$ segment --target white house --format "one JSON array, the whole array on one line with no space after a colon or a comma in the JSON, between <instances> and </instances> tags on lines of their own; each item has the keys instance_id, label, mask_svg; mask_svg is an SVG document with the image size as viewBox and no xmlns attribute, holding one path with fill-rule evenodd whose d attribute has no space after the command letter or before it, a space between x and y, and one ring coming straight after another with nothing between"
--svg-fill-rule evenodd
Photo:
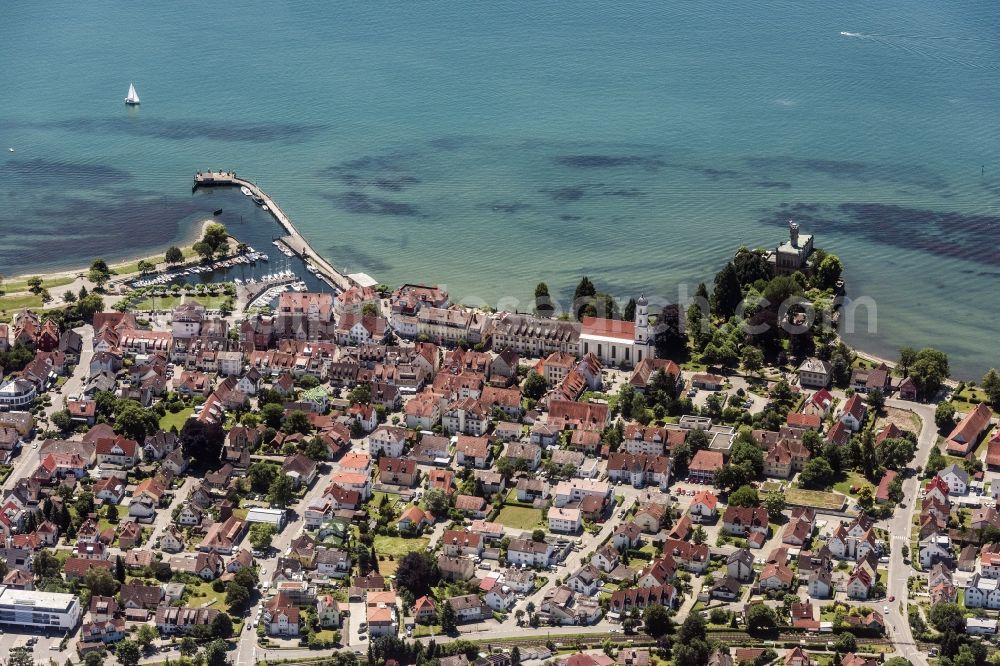
<instances>
[{"instance_id":1,"label":"white house","mask_svg":"<svg viewBox=\"0 0 1000 666\"><path fill-rule=\"evenodd\" d=\"M406 438L406 431L402 428L391 426L382 425L369 435L368 440L368 445L369 453L374 457L381 455L393 458L397 458L402 457L404 451Z\"/></svg>"},{"instance_id":2,"label":"white house","mask_svg":"<svg viewBox=\"0 0 1000 666\"><path fill-rule=\"evenodd\" d=\"M937 477L947 484L949 489L949 493L953 495L964 495L968 493L969 475L963 468L956 464L951 464L938 472Z\"/></svg>"},{"instance_id":3,"label":"white house","mask_svg":"<svg viewBox=\"0 0 1000 666\"><path fill-rule=\"evenodd\" d=\"M965 590L964 598L966 607L973 608L1000 609L1000 579L986 578L977 573L969 581L968 585Z\"/></svg>"},{"instance_id":4,"label":"white house","mask_svg":"<svg viewBox=\"0 0 1000 666\"><path fill-rule=\"evenodd\" d=\"M581 513L580 509L570 508L551 507L548 512L549 530L556 533L575 534L580 530L582 524Z\"/></svg>"}]
</instances>

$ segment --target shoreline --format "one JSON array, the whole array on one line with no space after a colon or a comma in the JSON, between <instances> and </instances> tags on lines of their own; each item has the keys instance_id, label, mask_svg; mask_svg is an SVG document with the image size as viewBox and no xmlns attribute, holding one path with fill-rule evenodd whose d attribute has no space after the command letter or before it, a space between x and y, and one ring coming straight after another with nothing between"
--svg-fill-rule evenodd
<instances>
[{"instance_id":1,"label":"shoreline","mask_svg":"<svg viewBox=\"0 0 1000 666\"><path fill-rule=\"evenodd\" d=\"M76 279L86 276L89 266L84 266L43 273L30 273L14 276L8 276L3 280L7 283L21 282L31 277L40 277L43 281L63 279L69 277ZM156 253L120 261L108 265L112 272L117 278L122 278L135 272L119 273L115 269L131 266L142 260L151 261L159 269L164 263L163 256L169 245L162 248ZM883 363L892 369L896 368L897 362L850 344L840 338L858 357L866 361L876 363ZM183 250L189 250L193 245L204 233L207 226L216 222L211 218L207 218L199 224L193 225L185 241L179 247ZM953 388L963 379L950 376L945 381L946 385ZM14 295L27 292L23 290L14 292L7 291L4 296ZM233 234L229 233L230 238L237 240ZM301 237L308 242L304 235L300 233Z\"/></svg>"},{"instance_id":2,"label":"shoreline","mask_svg":"<svg viewBox=\"0 0 1000 666\"><path fill-rule=\"evenodd\" d=\"M183 250L189 250L201 237L209 225L215 222L211 219L205 219L199 224L194 224L188 238L177 244L166 245L155 253L128 259L109 262L108 266L112 273L119 277L130 273L119 274L114 271L118 268L126 267L143 260L151 261L157 266L164 263L164 256L167 249L175 245ZM26 273L19 275L4 276L4 283L19 282L35 277L40 277L43 281L71 277L75 278L86 274L89 270L89 266L78 266L74 268L61 269L43 273ZM5 295L21 293L7 291ZM104 258L96 256L92 259Z\"/></svg>"},{"instance_id":3,"label":"shoreline","mask_svg":"<svg viewBox=\"0 0 1000 666\"><path fill-rule=\"evenodd\" d=\"M199 223L194 223L187 237L178 243L173 243L163 247L154 253L129 259L109 261L108 265L110 270L114 273L116 268L125 267L143 260L152 261L157 266L163 263L165 252L169 247L176 246L183 250L189 249L200 239L208 225L215 222L211 219L206 219ZM42 273L36 272L4 276L4 283L20 282L32 277L40 277L43 281L69 277L77 277L81 274L85 275L90 270L88 265L71 268L58 269ZM21 292L7 292L6 295ZM92 259L104 258L96 256Z\"/></svg>"}]
</instances>

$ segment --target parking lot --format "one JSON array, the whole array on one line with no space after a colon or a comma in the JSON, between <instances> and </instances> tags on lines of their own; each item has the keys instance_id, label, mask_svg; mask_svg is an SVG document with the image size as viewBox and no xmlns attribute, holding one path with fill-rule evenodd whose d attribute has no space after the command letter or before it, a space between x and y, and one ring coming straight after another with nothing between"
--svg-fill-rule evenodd
<instances>
[{"instance_id":1,"label":"parking lot","mask_svg":"<svg viewBox=\"0 0 1000 666\"><path fill-rule=\"evenodd\" d=\"M0 627L0 654L8 655L14 648L25 647L32 651L35 663L46 663L51 657L61 661L58 657L62 656L58 651L63 635L60 633L55 636L46 636L40 633L29 633L22 628L6 627ZM32 640L36 641L34 645L28 645Z\"/></svg>"}]
</instances>

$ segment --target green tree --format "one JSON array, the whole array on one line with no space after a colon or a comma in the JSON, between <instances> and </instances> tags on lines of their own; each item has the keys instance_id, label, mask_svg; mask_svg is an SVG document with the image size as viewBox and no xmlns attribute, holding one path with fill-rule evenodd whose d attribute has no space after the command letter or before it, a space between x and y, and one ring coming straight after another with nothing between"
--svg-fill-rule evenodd
<instances>
[{"instance_id":1,"label":"green tree","mask_svg":"<svg viewBox=\"0 0 1000 666\"><path fill-rule=\"evenodd\" d=\"M802 487L809 489L823 489L831 482L834 476L834 471L830 464L825 458L820 457L811 459L803 468L799 480Z\"/></svg>"},{"instance_id":2,"label":"green tree","mask_svg":"<svg viewBox=\"0 0 1000 666\"><path fill-rule=\"evenodd\" d=\"M268 492L268 499L271 504L277 507L284 508L290 503L293 497L294 491L293 483L290 477L280 474L275 477L271 483Z\"/></svg>"},{"instance_id":3,"label":"green tree","mask_svg":"<svg viewBox=\"0 0 1000 666\"><path fill-rule=\"evenodd\" d=\"M305 434L309 433L311 426L308 416L303 410L293 410L288 415L285 420L283 428L288 433L296 433Z\"/></svg>"},{"instance_id":4,"label":"green tree","mask_svg":"<svg viewBox=\"0 0 1000 666\"><path fill-rule=\"evenodd\" d=\"M532 541L539 543L543 542L545 539L545 531L541 529L536 529L532 533Z\"/></svg>"},{"instance_id":5,"label":"green tree","mask_svg":"<svg viewBox=\"0 0 1000 666\"><path fill-rule=\"evenodd\" d=\"M931 348L925 348L918 351L909 367L910 375L917 387L918 396L924 399L930 399L936 394L949 374L949 364L948 357L944 352Z\"/></svg>"},{"instance_id":6,"label":"green tree","mask_svg":"<svg viewBox=\"0 0 1000 666\"><path fill-rule=\"evenodd\" d=\"M438 488L430 488L424 495L424 504L427 510L435 516L441 518L447 515L450 508L450 501L448 495L442 490Z\"/></svg>"},{"instance_id":7,"label":"green tree","mask_svg":"<svg viewBox=\"0 0 1000 666\"><path fill-rule=\"evenodd\" d=\"M198 419L187 419L182 428L179 437L184 455L195 462L199 467L208 468L216 466L220 460L225 434L220 424L205 422Z\"/></svg>"},{"instance_id":8,"label":"green tree","mask_svg":"<svg viewBox=\"0 0 1000 666\"><path fill-rule=\"evenodd\" d=\"M696 640L706 640L707 635L705 619L700 613L690 613L678 630L676 637L676 642L684 644Z\"/></svg>"},{"instance_id":9,"label":"green tree","mask_svg":"<svg viewBox=\"0 0 1000 666\"><path fill-rule=\"evenodd\" d=\"M752 633L762 633L771 631L777 627L777 617L773 609L763 604L755 604L748 609L746 614L748 631Z\"/></svg>"},{"instance_id":10,"label":"green tree","mask_svg":"<svg viewBox=\"0 0 1000 666\"><path fill-rule=\"evenodd\" d=\"M654 638L658 638L668 633L671 629L671 624L670 613L664 606L657 604L652 604L647 606L643 611L643 619L645 632Z\"/></svg>"},{"instance_id":11,"label":"green tree","mask_svg":"<svg viewBox=\"0 0 1000 666\"><path fill-rule=\"evenodd\" d=\"M233 632L233 625L230 616L226 613L221 612L212 619L210 627L210 635L216 638L228 638L232 636Z\"/></svg>"},{"instance_id":12,"label":"green tree","mask_svg":"<svg viewBox=\"0 0 1000 666\"><path fill-rule=\"evenodd\" d=\"M165 257L165 262L168 264L176 264L182 262L184 258L181 249L175 246L171 246L166 250Z\"/></svg>"},{"instance_id":13,"label":"green tree","mask_svg":"<svg viewBox=\"0 0 1000 666\"><path fill-rule=\"evenodd\" d=\"M731 261L716 275L712 300L713 313L728 320L734 314L742 298L742 292L738 276Z\"/></svg>"},{"instance_id":14,"label":"green tree","mask_svg":"<svg viewBox=\"0 0 1000 666\"><path fill-rule=\"evenodd\" d=\"M695 526L692 532L692 540L696 545L700 545L704 544L707 538L707 534L703 527L700 524Z\"/></svg>"},{"instance_id":15,"label":"green tree","mask_svg":"<svg viewBox=\"0 0 1000 666\"><path fill-rule=\"evenodd\" d=\"M630 298L627 302L623 310L622 317L623 321L635 321L635 313L637 304L636 299Z\"/></svg>"},{"instance_id":16,"label":"green tree","mask_svg":"<svg viewBox=\"0 0 1000 666\"><path fill-rule=\"evenodd\" d=\"M523 384L523 394L528 398L532 400L537 400L544 396L547 387L544 378L539 374L535 372L529 372Z\"/></svg>"},{"instance_id":17,"label":"green tree","mask_svg":"<svg viewBox=\"0 0 1000 666\"><path fill-rule=\"evenodd\" d=\"M551 317L555 310L553 305L548 286L545 282L541 282L536 285L534 292L535 313L541 317Z\"/></svg>"},{"instance_id":18,"label":"green tree","mask_svg":"<svg viewBox=\"0 0 1000 666\"><path fill-rule=\"evenodd\" d=\"M824 290L834 288L843 273L843 267L842 263L836 255L828 254L822 261L817 268L814 275L814 285L818 288Z\"/></svg>"},{"instance_id":19,"label":"green tree","mask_svg":"<svg viewBox=\"0 0 1000 666\"><path fill-rule=\"evenodd\" d=\"M250 600L250 592L244 587L234 581L229 583L226 588L226 596L225 601L230 613L236 614L240 614L248 607Z\"/></svg>"},{"instance_id":20,"label":"green tree","mask_svg":"<svg viewBox=\"0 0 1000 666\"><path fill-rule=\"evenodd\" d=\"M763 352L759 348L748 345L743 348L741 355L741 363L745 371L751 375L756 375L763 369L765 360Z\"/></svg>"},{"instance_id":21,"label":"green tree","mask_svg":"<svg viewBox=\"0 0 1000 666\"><path fill-rule=\"evenodd\" d=\"M120 583L124 583L126 576L126 570L123 559L121 555L117 555L115 559L115 579Z\"/></svg>"},{"instance_id":22,"label":"green tree","mask_svg":"<svg viewBox=\"0 0 1000 666\"><path fill-rule=\"evenodd\" d=\"M68 432L71 429L73 425L71 416L68 410L60 410L51 415L50 420L54 426L64 433Z\"/></svg>"},{"instance_id":23,"label":"green tree","mask_svg":"<svg viewBox=\"0 0 1000 666\"><path fill-rule=\"evenodd\" d=\"M90 569L83 575L83 583L90 591L92 595L105 596L111 596L115 595L118 589L118 583L107 569Z\"/></svg>"},{"instance_id":24,"label":"green tree","mask_svg":"<svg viewBox=\"0 0 1000 666\"><path fill-rule=\"evenodd\" d=\"M138 402L129 400L119 403L119 409L116 414L114 426L115 432L138 442L142 443L147 435L155 433L159 428L159 422L155 411L144 409Z\"/></svg>"},{"instance_id":25,"label":"green tree","mask_svg":"<svg viewBox=\"0 0 1000 666\"><path fill-rule=\"evenodd\" d=\"M42 278L38 276L32 276L26 279L26 283L29 292L35 294L39 294L42 289Z\"/></svg>"},{"instance_id":26,"label":"green tree","mask_svg":"<svg viewBox=\"0 0 1000 666\"><path fill-rule=\"evenodd\" d=\"M137 263L137 268L140 274L146 274L152 272L155 268L155 264L145 259L141 260Z\"/></svg>"},{"instance_id":27,"label":"green tree","mask_svg":"<svg viewBox=\"0 0 1000 666\"><path fill-rule=\"evenodd\" d=\"M85 656L83 663L86 666L102 666L106 656L106 652L103 648L96 651L90 652Z\"/></svg>"},{"instance_id":28,"label":"green tree","mask_svg":"<svg viewBox=\"0 0 1000 666\"><path fill-rule=\"evenodd\" d=\"M102 288L104 285L110 278L111 273L108 264L102 259L95 259L91 265L88 274L88 279L95 284L98 288Z\"/></svg>"},{"instance_id":29,"label":"green tree","mask_svg":"<svg viewBox=\"0 0 1000 666\"><path fill-rule=\"evenodd\" d=\"M281 404L271 403L267 403L261 408L260 413L264 423L269 427L276 430L281 428L284 415L284 409Z\"/></svg>"},{"instance_id":30,"label":"green tree","mask_svg":"<svg viewBox=\"0 0 1000 666\"><path fill-rule=\"evenodd\" d=\"M853 634L847 632L843 632L838 635L834 641L834 649L843 653L854 653L857 649L857 642Z\"/></svg>"},{"instance_id":31,"label":"green tree","mask_svg":"<svg viewBox=\"0 0 1000 666\"><path fill-rule=\"evenodd\" d=\"M675 666L703 666L708 663L711 652L711 647L705 640L694 640L689 643L683 644L674 644L672 651L672 661Z\"/></svg>"},{"instance_id":32,"label":"green tree","mask_svg":"<svg viewBox=\"0 0 1000 666\"><path fill-rule=\"evenodd\" d=\"M143 649L149 649L154 641L160 636L155 626L147 624L140 624L137 631L136 639Z\"/></svg>"},{"instance_id":33,"label":"green tree","mask_svg":"<svg viewBox=\"0 0 1000 666\"><path fill-rule=\"evenodd\" d=\"M104 310L104 303L99 294L88 294L84 293L84 288L81 288L81 295L74 307L77 315L81 320L89 322L92 321L95 314Z\"/></svg>"},{"instance_id":34,"label":"green tree","mask_svg":"<svg viewBox=\"0 0 1000 666\"><path fill-rule=\"evenodd\" d=\"M138 643L129 639L125 639L118 641L115 645L115 655L118 662L123 666L137 666L142 655L142 651Z\"/></svg>"},{"instance_id":35,"label":"green tree","mask_svg":"<svg viewBox=\"0 0 1000 666\"><path fill-rule=\"evenodd\" d=\"M227 656L228 646L224 640L217 639L210 642L205 648L204 653L206 666L225 666L228 662ZM220 617L226 615L220 613Z\"/></svg>"},{"instance_id":36,"label":"green tree","mask_svg":"<svg viewBox=\"0 0 1000 666\"><path fill-rule=\"evenodd\" d=\"M262 523L258 523L251 526L249 533L249 539L251 544L254 549L264 551L268 550L271 546L272 539L276 531L274 525Z\"/></svg>"},{"instance_id":37,"label":"green tree","mask_svg":"<svg viewBox=\"0 0 1000 666\"><path fill-rule=\"evenodd\" d=\"M873 388L868 392L867 399L867 404L873 411L877 415L881 413L885 405L885 401L886 399L883 391L877 388Z\"/></svg>"},{"instance_id":38,"label":"green tree","mask_svg":"<svg viewBox=\"0 0 1000 666\"><path fill-rule=\"evenodd\" d=\"M451 634L457 631L457 624L455 611L448 600L444 600L440 607L439 620L441 625L442 631L447 634Z\"/></svg>"},{"instance_id":39,"label":"green tree","mask_svg":"<svg viewBox=\"0 0 1000 666\"><path fill-rule=\"evenodd\" d=\"M63 301L69 304L74 303L77 299L77 295L70 290L66 290L63 295Z\"/></svg>"},{"instance_id":40,"label":"green tree","mask_svg":"<svg viewBox=\"0 0 1000 666\"><path fill-rule=\"evenodd\" d=\"M215 249L209 244L203 241L200 241L195 243L192 247L195 253L201 257L203 261L211 258L215 254Z\"/></svg>"},{"instance_id":41,"label":"green tree","mask_svg":"<svg viewBox=\"0 0 1000 666\"><path fill-rule=\"evenodd\" d=\"M258 461L251 464L247 471L247 476L250 482L252 490L258 493L266 493L274 479L278 474L278 470L276 466L264 461Z\"/></svg>"},{"instance_id":42,"label":"green tree","mask_svg":"<svg viewBox=\"0 0 1000 666\"><path fill-rule=\"evenodd\" d=\"M769 516L769 520L773 522L777 522L781 519L782 513L786 508L786 502L784 494L776 491L772 491L767 494L763 501L763 505L767 508Z\"/></svg>"},{"instance_id":43,"label":"green tree","mask_svg":"<svg viewBox=\"0 0 1000 666\"><path fill-rule=\"evenodd\" d=\"M427 594L440 580L440 573L435 556L425 551L411 551L398 561L396 576L396 584L411 593L414 598Z\"/></svg>"},{"instance_id":44,"label":"green tree","mask_svg":"<svg viewBox=\"0 0 1000 666\"><path fill-rule=\"evenodd\" d=\"M984 391L991 406L996 410L1000 410L1000 374L995 368L991 368L982 378L981 386Z\"/></svg>"},{"instance_id":45,"label":"green tree","mask_svg":"<svg viewBox=\"0 0 1000 666\"><path fill-rule=\"evenodd\" d=\"M956 409L951 402L942 402L935 408L935 423L940 431L947 431L953 428L955 424Z\"/></svg>"},{"instance_id":46,"label":"green tree","mask_svg":"<svg viewBox=\"0 0 1000 666\"><path fill-rule=\"evenodd\" d=\"M760 505L760 500L756 490L753 486L745 485L739 488L730 494L728 502L729 506L750 507L755 507Z\"/></svg>"},{"instance_id":47,"label":"green tree","mask_svg":"<svg viewBox=\"0 0 1000 666\"><path fill-rule=\"evenodd\" d=\"M944 633L948 631L963 631L965 623L965 617L962 608L954 603L939 603L931 605L928 618L933 626L940 632Z\"/></svg>"}]
</instances>

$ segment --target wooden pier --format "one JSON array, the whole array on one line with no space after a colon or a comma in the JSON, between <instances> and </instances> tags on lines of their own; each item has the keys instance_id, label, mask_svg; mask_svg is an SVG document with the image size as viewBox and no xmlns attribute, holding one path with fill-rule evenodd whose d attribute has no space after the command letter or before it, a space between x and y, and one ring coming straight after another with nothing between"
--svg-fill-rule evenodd
<instances>
[{"instance_id":1,"label":"wooden pier","mask_svg":"<svg viewBox=\"0 0 1000 666\"><path fill-rule=\"evenodd\" d=\"M316 275L323 281L332 286L343 291L355 286L354 280L338 271L312 248L308 242L298 231L287 216L266 193L253 182L238 176L233 171L217 171L213 172L197 172L194 177L193 190L203 187L218 187L223 186L248 188L252 194L262 200L287 235L280 239L293 253L316 267L317 271Z\"/></svg>"}]
</instances>

